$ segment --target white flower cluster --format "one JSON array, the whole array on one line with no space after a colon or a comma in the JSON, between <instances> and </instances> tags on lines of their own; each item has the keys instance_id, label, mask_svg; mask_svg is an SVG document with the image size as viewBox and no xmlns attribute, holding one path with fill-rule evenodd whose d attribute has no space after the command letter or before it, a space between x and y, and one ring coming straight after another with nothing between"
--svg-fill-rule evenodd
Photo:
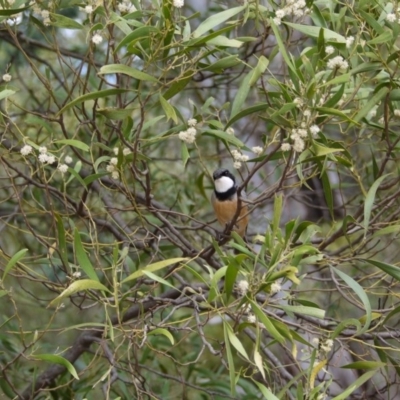
<instances>
[{"instance_id":1,"label":"white flower cluster","mask_svg":"<svg viewBox=\"0 0 400 400\"><path fill-rule=\"evenodd\" d=\"M136 11L136 7L132 4L130 0L123 0L122 2L118 4L118 10L122 13L130 13Z\"/></svg>"},{"instance_id":2,"label":"white flower cluster","mask_svg":"<svg viewBox=\"0 0 400 400\"><path fill-rule=\"evenodd\" d=\"M112 157L109 162L109 163L106 168L107 172L110 172L113 179L118 180L119 178L119 173L117 169L118 159L117 157Z\"/></svg>"},{"instance_id":3,"label":"white flower cluster","mask_svg":"<svg viewBox=\"0 0 400 400\"><path fill-rule=\"evenodd\" d=\"M7 73L3 75L2 78L5 82L7 82L11 81L12 77L10 74Z\"/></svg>"},{"instance_id":4,"label":"white flower cluster","mask_svg":"<svg viewBox=\"0 0 400 400\"><path fill-rule=\"evenodd\" d=\"M256 146L252 147L253 154L254 153L258 156L262 154L264 150L263 149L261 146Z\"/></svg>"},{"instance_id":5,"label":"white flower cluster","mask_svg":"<svg viewBox=\"0 0 400 400\"><path fill-rule=\"evenodd\" d=\"M235 169L239 169L241 167L242 163L243 162L247 162L250 156L244 155L239 151L235 149L231 151L232 157L234 158L234 162L233 166Z\"/></svg>"},{"instance_id":6,"label":"white flower cluster","mask_svg":"<svg viewBox=\"0 0 400 400\"><path fill-rule=\"evenodd\" d=\"M237 289L239 293L241 296L245 296L248 290L249 286L249 285L248 281L244 280L242 280L237 283Z\"/></svg>"},{"instance_id":7,"label":"white flower cluster","mask_svg":"<svg viewBox=\"0 0 400 400\"><path fill-rule=\"evenodd\" d=\"M396 11L397 12L392 12L387 14L386 16L386 20L389 22L395 22L400 23L400 7L398 7Z\"/></svg>"},{"instance_id":8,"label":"white flower cluster","mask_svg":"<svg viewBox=\"0 0 400 400\"><path fill-rule=\"evenodd\" d=\"M195 127L197 124L197 120L193 118L192 118L187 121L187 123L189 127L186 131L180 131L178 135L179 139L185 142L186 143L190 144L195 142L196 138L197 131Z\"/></svg>"},{"instance_id":9,"label":"white flower cluster","mask_svg":"<svg viewBox=\"0 0 400 400\"><path fill-rule=\"evenodd\" d=\"M177 8L182 8L184 5L184 0L173 0L173 6Z\"/></svg>"},{"instance_id":10,"label":"white flower cluster","mask_svg":"<svg viewBox=\"0 0 400 400\"><path fill-rule=\"evenodd\" d=\"M355 40L356 39L352 36L348 36L347 38L346 36L346 48L350 48L353 44Z\"/></svg>"},{"instance_id":11,"label":"white flower cluster","mask_svg":"<svg viewBox=\"0 0 400 400\"><path fill-rule=\"evenodd\" d=\"M320 344L319 348L323 351L327 353L328 353L332 350L333 346L333 342L334 343L332 339L327 339L326 341Z\"/></svg>"},{"instance_id":12,"label":"white flower cluster","mask_svg":"<svg viewBox=\"0 0 400 400\"><path fill-rule=\"evenodd\" d=\"M98 32L94 34L92 38L92 42L95 44L99 44L103 41L103 37Z\"/></svg>"},{"instance_id":13,"label":"white flower cluster","mask_svg":"<svg viewBox=\"0 0 400 400\"><path fill-rule=\"evenodd\" d=\"M41 10L40 13L43 19L43 23L45 26L49 26L51 23L50 16L50 12L47 10Z\"/></svg>"},{"instance_id":14,"label":"white flower cluster","mask_svg":"<svg viewBox=\"0 0 400 400\"><path fill-rule=\"evenodd\" d=\"M333 46L329 45L325 47L325 51L327 55L330 55L334 53L335 49Z\"/></svg>"},{"instance_id":15,"label":"white flower cluster","mask_svg":"<svg viewBox=\"0 0 400 400\"><path fill-rule=\"evenodd\" d=\"M270 292L270 294L273 295L281 291L282 288L280 283L275 281L275 283L274 281L271 285Z\"/></svg>"},{"instance_id":16,"label":"white flower cluster","mask_svg":"<svg viewBox=\"0 0 400 400\"><path fill-rule=\"evenodd\" d=\"M125 157L126 156L132 153L131 149L127 147L126 147L122 149L122 153ZM119 152L119 148L118 147L114 147L116 148L113 148L113 151L116 156L118 156Z\"/></svg>"},{"instance_id":17,"label":"white flower cluster","mask_svg":"<svg viewBox=\"0 0 400 400\"><path fill-rule=\"evenodd\" d=\"M57 160L55 156L48 152L47 146L40 146L39 149L38 159L42 164L53 165ZM58 171L63 174L68 171L68 165L73 161L70 156L66 156L63 164L58 160L59 163L57 167ZM20 151L21 155L26 156L33 154L33 150L32 146L28 145L24 145Z\"/></svg>"},{"instance_id":18,"label":"white flower cluster","mask_svg":"<svg viewBox=\"0 0 400 400\"><path fill-rule=\"evenodd\" d=\"M87 14L91 14L93 11L93 6L91 5L86 5L84 9L84 10Z\"/></svg>"},{"instance_id":19,"label":"white flower cluster","mask_svg":"<svg viewBox=\"0 0 400 400\"><path fill-rule=\"evenodd\" d=\"M310 9L306 7L306 0L286 0L286 5L281 4L282 8L278 9L275 13L273 20L276 25L280 25L283 18L286 16L302 17L310 12Z\"/></svg>"},{"instance_id":20,"label":"white flower cluster","mask_svg":"<svg viewBox=\"0 0 400 400\"><path fill-rule=\"evenodd\" d=\"M336 56L328 61L327 66L330 69L335 69L344 70L348 68L348 62L344 60L342 56Z\"/></svg>"}]
</instances>

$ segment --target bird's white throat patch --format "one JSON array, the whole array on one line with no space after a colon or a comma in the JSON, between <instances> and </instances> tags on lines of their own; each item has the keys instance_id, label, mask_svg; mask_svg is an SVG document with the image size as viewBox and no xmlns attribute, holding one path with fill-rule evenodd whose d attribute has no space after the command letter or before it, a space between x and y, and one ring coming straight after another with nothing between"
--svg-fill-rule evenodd
<instances>
[{"instance_id":1,"label":"bird's white throat patch","mask_svg":"<svg viewBox=\"0 0 400 400\"><path fill-rule=\"evenodd\" d=\"M219 193L224 193L231 189L234 185L234 184L233 180L230 177L224 176L221 177L215 180L214 185L215 183L215 190Z\"/></svg>"}]
</instances>

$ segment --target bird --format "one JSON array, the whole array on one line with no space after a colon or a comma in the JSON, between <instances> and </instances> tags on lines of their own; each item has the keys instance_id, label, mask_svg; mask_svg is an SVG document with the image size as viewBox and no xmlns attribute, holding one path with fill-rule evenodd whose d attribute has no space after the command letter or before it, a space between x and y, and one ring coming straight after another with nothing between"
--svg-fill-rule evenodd
<instances>
[{"instance_id":1,"label":"bird","mask_svg":"<svg viewBox=\"0 0 400 400\"><path fill-rule=\"evenodd\" d=\"M234 175L228 170L223 168L219 168L213 172L214 190L211 196L211 200L218 222L224 227L232 221L236 213L238 204L237 189L238 189ZM247 207L242 201L240 213L232 229L242 237L245 236L246 231L249 220ZM241 198L245 198L245 194L242 190Z\"/></svg>"}]
</instances>

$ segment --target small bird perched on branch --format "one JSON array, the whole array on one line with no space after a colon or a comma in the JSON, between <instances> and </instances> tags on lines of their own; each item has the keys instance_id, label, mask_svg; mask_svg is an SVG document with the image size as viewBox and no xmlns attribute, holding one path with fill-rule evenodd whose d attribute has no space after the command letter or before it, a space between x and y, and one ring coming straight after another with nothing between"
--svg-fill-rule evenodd
<instances>
[{"instance_id":1,"label":"small bird perched on branch","mask_svg":"<svg viewBox=\"0 0 400 400\"><path fill-rule=\"evenodd\" d=\"M238 203L237 190L238 188L236 184L235 177L226 169L220 168L213 172L214 186L214 191L211 197L211 201L218 221L224 227L232 221L236 215ZM248 207L242 202L240 206L240 211L233 226L233 230L238 233L242 238L245 235L249 219L248 216ZM246 198L245 194L242 190L241 198Z\"/></svg>"}]
</instances>

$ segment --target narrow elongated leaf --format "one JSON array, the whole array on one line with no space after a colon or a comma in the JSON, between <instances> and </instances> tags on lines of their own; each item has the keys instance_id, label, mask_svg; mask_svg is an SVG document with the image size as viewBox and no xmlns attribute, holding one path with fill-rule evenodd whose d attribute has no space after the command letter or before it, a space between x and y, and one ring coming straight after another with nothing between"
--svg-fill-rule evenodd
<instances>
[{"instance_id":1,"label":"narrow elongated leaf","mask_svg":"<svg viewBox=\"0 0 400 400\"><path fill-rule=\"evenodd\" d=\"M197 38L201 36L205 33L226 21L239 13L244 10L248 6L240 6L238 7L234 7L216 14L214 14L201 23L198 27L192 34L192 38Z\"/></svg>"},{"instance_id":2,"label":"narrow elongated leaf","mask_svg":"<svg viewBox=\"0 0 400 400\"><path fill-rule=\"evenodd\" d=\"M364 222L365 236L367 233L370 219L373 206L375 199L376 193L378 189L379 186L382 182L389 174L385 174L376 180L369 190L366 197L364 205Z\"/></svg>"},{"instance_id":3,"label":"narrow elongated leaf","mask_svg":"<svg viewBox=\"0 0 400 400\"><path fill-rule=\"evenodd\" d=\"M160 103L167 117L167 122L170 118L171 119L175 122L176 125L178 122L178 118L175 111L174 107L161 95L159 96L160 102Z\"/></svg>"},{"instance_id":4,"label":"narrow elongated leaf","mask_svg":"<svg viewBox=\"0 0 400 400\"><path fill-rule=\"evenodd\" d=\"M147 276L151 279L162 284L172 288L176 288L173 285L164 279L149 271L143 271L143 274Z\"/></svg>"},{"instance_id":5,"label":"narrow elongated leaf","mask_svg":"<svg viewBox=\"0 0 400 400\"><path fill-rule=\"evenodd\" d=\"M88 152L90 148L87 144L82 142L78 140L72 139L62 139L54 142L54 143L59 144L64 144L75 147L82 150L86 152Z\"/></svg>"},{"instance_id":6,"label":"narrow elongated leaf","mask_svg":"<svg viewBox=\"0 0 400 400\"><path fill-rule=\"evenodd\" d=\"M160 31L158 29L152 26L143 26L136 29L125 37L118 45L115 50L114 53L118 52L120 48L129 44L135 40L139 39L143 39L147 37L152 33Z\"/></svg>"},{"instance_id":7,"label":"narrow elongated leaf","mask_svg":"<svg viewBox=\"0 0 400 400\"><path fill-rule=\"evenodd\" d=\"M235 395L236 391L235 390L236 386L235 375L235 368L234 361L231 349L230 341L229 340L228 331L230 327L228 329L228 325L225 321L223 324L224 330L225 348L228 361L229 373L230 381L231 395Z\"/></svg>"},{"instance_id":8,"label":"narrow elongated leaf","mask_svg":"<svg viewBox=\"0 0 400 400\"><path fill-rule=\"evenodd\" d=\"M101 67L99 74L124 74L129 76L135 79L140 80L154 82L158 82L158 79L148 74L126 65L120 64L112 64Z\"/></svg>"},{"instance_id":9,"label":"narrow elongated leaf","mask_svg":"<svg viewBox=\"0 0 400 400\"><path fill-rule=\"evenodd\" d=\"M345 390L339 395L333 398L332 400L344 400L349 399L350 394L354 392L356 390L367 381L373 377L376 373L376 370L372 370L367 372L356 380Z\"/></svg>"},{"instance_id":10,"label":"narrow elongated leaf","mask_svg":"<svg viewBox=\"0 0 400 400\"><path fill-rule=\"evenodd\" d=\"M162 328L157 328L148 332L147 336L158 335L163 335L168 338L168 339L171 343L171 345L174 345L175 343L174 338L170 332L166 329Z\"/></svg>"},{"instance_id":11,"label":"narrow elongated leaf","mask_svg":"<svg viewBox=\"0 0 400 400\"><path fill-rule=\"evenodd\" d=\"M57 224L58 243L58 247L61 259L63 263L66 268L69 266L66 239L65 231L62 219L61 219L60 215L56 214Z\"/></svg>"},{"instance_id":12,"label":"narrow elongated leaf","mask_svg":"<svg viewBox=\"0 0 400 400\"><path fill-rule=\"evenodd\" d=\"M275 327L268 317L266 315L261 309L258 305L258 304L251 300L250 299L250 303L252 307L252 309L254 313L262 324L264 325L266 329L272 337L280 343L282 343L286 340L284 338Z\"/></svg>"},{"instance_id":13,"label":"narrow elongated leaf","mask_svg":"<svg viewBox=\"0 0 400 400\"><path fill-rule=\"evenodd\" d=\"M9 271L17 264L19 260L21 260L28 250L26 248L19 251L10 258L12 259L10 259L5 267L2 280L4 281Z\"/></svg>"},{"instance_id":14,"label":"narrow elongated leaf","mask_svg":"<svg viewBox=\"0 0 400 400\"><path fill-rule=\"evenodd\" d=\"M75 281L66 289L58 296L50 302L49 307L59 302L63 299L70 296L75 293L91 289L94 290L98 290L105 291L111 293L111 291L105 286L99 282L94 280L88 279L84 279Z\"/></svg>"},{"instance_id":15,"label":"narrow elongated leaf","mask_svg":"<svg viewBox=\"0 0 400 400\"><path fill-rule=\"evenodd\" d=\"M261 111L265 111L268 109L269 105L266 103L256 105L252 106L237 112L234 116L232 116L226 125L225 128L226 129L238 120L242 119L245 116Z\"/></svg>"},{"instance_id":16,"label":"narrow elongated leaf","mask_svg":"<svg viewBox=\"0 0 400 400\"><path fill-rule=\"evenodd\" d=\"M71 108L86 101L94 100L100 98L111 96L128 92L130 90L124 89L107 89L105 90L99 91L86 94L79 97L75 99L66 105L61 109L58 111L57 116L61 115L64 112L70 108Z\"/></svg>"},{"instance_id":17,"label":"narrow elongated leaf","mask_svg":"<svg viewBox=\"0 0 400 400\"><path fill-rule=\"evenodd\" d=\"M239 112L247 97L250 90L250 82L252 78L252 71L246 75L241 84L233 102L231 111L230 118L231 119Z\"/></svg>"},{"instance_id":18,"label":"narrow elongated leaf","mask_svg":"<svg viewBox=\"0 0 400 400\"><path fill-rule=\"evenodd\" d=\"M123 280L122 283L126 283L127 282L138 278L143 275L145 271L154 272L167 267L173 264L179 263L188 260L188 258L173 258L151 264L142 269L136 271Z\"/></svg>"},{"instance_id":19,"label":"narrow elongated leaf","mask_svg":"<svg viewBox=\"0 0 400 400\"><path fill-rule=\"evenodd\" d=\"M58 355L50 354L34 354L34 359L46 361L55 364L59 364L64 366L71 374L75 379L79 380L78 374L77 373L73 365L66 359Z\"/></svg>"},{"instance_id":20,"label":"narrow elongated leaf","mask_svg":"<svg viewBox=\"0 0 400 400\"><path fill-rule=\"evenodd\" d=\"M293 23L287 22L285 21L284 23L289 26L296 30L305 34L311 37L318 38L321 30L322 29L324 33L324 37L325 41L333 41L339 43L346 43L346 38L334 31L325 28L314 26L308 25L304 25Z\"/></svg>"},{"instance_id":21,"label":"narrow elongated leaf","mask_svg":"<svg viewBox=\"0 0 400 400\"><path fill-rule=\"evenodd\" d=\"M397 280L400 281L400 268L396 266L372 259L361 259L364 261L380 269Z\"/></svg>"},{"instance_id":22,"label":"narrow elongated leaf","mask_svg":"<svg viewBox=\"0 0 400 400\"><path fill-rule=\"evenodd\" d=\"M0 92L0 100L1 100L12 95L16 93L14 90L6 89Z\"/></svg>"},{"instance_id":23,"label":"narrow elongated leaf","mask_svg":"<svg viewBox=\"0 0 400 400\"><path fill-rule=\"evenodd\" d=\"M366 319L364 327L360 329L357 333L361 334L367 331L370 325L372 318L372 311L370 303L367 295L362 287L352 278L343 272L339 270L334 267L331 267L336 274L355 292L362 302L364 306L366 313Z\"/></svg>"},{"instance_id":24,"label":"narrow elongated leaf","mask_svg":"<svg viewBox=\"0 0 400 400\"><path fill-rule=\"evenodd\" d=\"M357 114L353 119L356 122L358 122L368 114L371 110L373 108L385 97L389 90L389 88L385 86L380 89L377 93L375 93L367 103L361 107L360 111Z\"/></svg>"},{"instance_id":25,"label":"narrow elongated leaf","mask_svg":"<svg viewBox=\"0 0 400 400\"><path fill-rule=\"evenodd\" d=\"M56 26L61 28L74 29L83 29L83 25L82 25L76 21L63 15L52 13L50 13L50 15L51 25Z\"/></svg>"},{"instance_id":26,"label":"narrow elongated leaf","mask_svg":"<svg viewBox=\"0 0 400 400\"><path fill-rule=\"evenodd\" d=\"M217 130L213 130L209 129L202 134L204 135L213 136L213 137L224 140L227 142L232 144L239 148L244 147L244 143L234 136L227 133L223 131Z\"/></svg>"},{"instance_id":27,"label":"narrow elongated leaf","mask_svg":"<svg viewBox=\"0 0 400 400\"><path fill-rule=\"evenodd\" d=\"M228 338L230 342L241 355L249 361L251 361L250 360L245 349L243 345L236 336L232 330L232 329L229 324L226 323L227 326L226 327Z\"/></svg>"},{"instance_id":28,"label":"narrow elongated leaf","mask_svg":"<svg viewBox=\"0 0 400 400\"><path fill-rule=\"evenodd\" d=\"M346 369L377 369L385 366L386 364L381 362L373 361L358 361L352 363L341 366L341 368Z\"/></svg>"},{"instance_id":29,"label":"narrow elongated leaf","mask_svg":"<svg viewBox=\"0 0 400 400\"><path fill-rule=\"evenodd\" d=\"M263 365L262 357L260 353L257 349L255 349L254 354L254 360L255 364L262 375L265 380L265 371Z\"/></svg>"},{"instance_id":30,"label":"narrow elongated leaf","mask_svg":"<svg viewBox=\"0 0 400 400\"><path fill-rule=\"evenodd\" d=\"M272 19L270 19L270 23L272 28L281 54L285 62L290 69L295 75L296 76L298 75L296 70L287 52L286 47L284 44L280 35L280 31Z\"/></svg>"},{"instance_id":31,"label":"narrow elongated leaf","mask_svg":"<svg viewBox=\"0 0 400 400\"><path fill-rule=\"evenodd\" d=\"M281 306L280 306L283 310L287 312L291 312L300 314L307 315L322 319L325 317L325 311L321 309L313 307L301 306L283 305Z\"/></svg>"},{"instance_id":32,"label":"narrow elongated leaf","mask_svg":"<svg viewBox=\"0 0 400 400\"><path fill-rule=\"evenodd\" d=\"M88 277L93 280L99 282L99 279L91 262L86 253L82 244L79 232L75 227L74 236L74 249L76 258L79 265Z\"/></svg>"}]
</instances>

